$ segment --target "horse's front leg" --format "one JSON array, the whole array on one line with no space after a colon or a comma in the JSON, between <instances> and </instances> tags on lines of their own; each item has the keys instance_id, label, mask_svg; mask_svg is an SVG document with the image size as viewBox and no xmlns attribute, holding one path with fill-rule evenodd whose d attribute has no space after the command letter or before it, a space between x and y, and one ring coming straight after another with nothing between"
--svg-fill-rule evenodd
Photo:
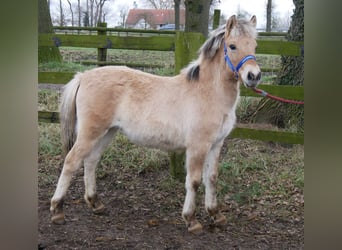
<instances>
[{"instance_id":1,"label":"horse's front leg","mask_svg":"<svg viewBox=\"0 0 342 250\"><path fill-rule=\"evenodd\" d=\"M218 174L218 162L221 148L223 144L223 140L222 142L216 145L209 151L204 168L203 175L203 180L205 187L205 208L208 213L213 220L214 224L218 226L226 224L226 218L218 209L217 199L216 194L216 186Z\"/></svg>"},{"instance_id":2,"label":"horse's front leg","mask_svg":"<svg viewBox=\"0 0 342 250\"><path fill-rule=\"evenodd\" d=\"M186 155L186 168L187 172L185 185L186 191L186 195L184 204L183 209L182 216L186 223L189 232L193 233L197 233L201 232L203 227L197 220L195 216L195 211L196 207L195 200L197 190L201 182L202 171L205 159L206 152L200 153L197 148L196 150L187 150Z\"/></svg>"}]
</instances>

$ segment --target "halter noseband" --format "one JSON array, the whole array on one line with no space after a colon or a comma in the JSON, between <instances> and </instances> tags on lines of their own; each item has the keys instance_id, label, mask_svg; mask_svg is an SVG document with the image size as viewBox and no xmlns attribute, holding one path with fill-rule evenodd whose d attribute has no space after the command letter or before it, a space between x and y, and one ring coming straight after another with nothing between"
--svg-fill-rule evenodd
<instances>
[{"instance_id":1,"label":"halter noseband","mask_svg":"<svg viewBox=\"0 0 342 250\"><path fill-rule=\"evenodd\" d=\"M251 60L255 60L256 62L256 57L252 55L248 55L243 58L238 64L236 67L234 66L229 57L227 52L227 48L225 42L224 45L224 50L225 60L230 69L232 70L235 76L236 80L238 79L238 72L239 70L246 61Z\"/></svg>"}]
</instances>

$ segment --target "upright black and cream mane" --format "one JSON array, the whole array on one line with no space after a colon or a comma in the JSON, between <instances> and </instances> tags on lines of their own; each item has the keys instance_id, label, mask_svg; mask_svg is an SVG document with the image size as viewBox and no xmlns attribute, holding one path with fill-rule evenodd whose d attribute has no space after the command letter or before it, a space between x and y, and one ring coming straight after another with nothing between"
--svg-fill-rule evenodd
<instances>
[{"instance_id":1,"label":"upright black and cream mane","mask_svg":"<svg viewBox=\"0 0 342 250\"><path fill-rule=\"evenodd\" d=\"M187 68L187 80L191 81L195 81L198 80L200 71L200 62L204 59L212 59L216 54L221 45L224 38L225 30L225 25L222 25L211 33L209 38L206 41L201 47L199 50L199 59L191 63Z\"/></svg>"},{"instance_id":2,"label":"upright black and cream mane","mask_svg":"<svg viewBox=\"0 0 342 250\"><path fill-rule=\"evenodd\" d=\"M200 69L200 65L203 60L210 60L214 58L218 51L221 47L225 35L226 29L226 24L222 25L211 33L210 36L201 47L198 52L199 52L199 58L193 62L185 69L188 82L189 81L196 81L199 79ZM250 36L255 37L257 36L256 29L252 28L249 22L244 19L238 19L237 25L235 30L237 34Z\"/></svg>"}]
</instances>

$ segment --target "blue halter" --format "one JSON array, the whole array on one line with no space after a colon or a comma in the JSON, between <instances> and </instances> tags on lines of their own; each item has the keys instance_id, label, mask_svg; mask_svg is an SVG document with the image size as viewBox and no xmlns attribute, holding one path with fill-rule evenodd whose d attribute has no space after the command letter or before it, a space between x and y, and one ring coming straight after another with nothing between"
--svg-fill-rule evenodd
<instances>
[{"instance_id":1,"label":"blue halter","mask_svg":"<svg viewBox=\"0 0 342 250\"><path fill-rule=\"evenodd\" d=\"M230 69L232 70L235 76L236 80L238 79L238 72L239 70L246 61L251 60L255 60L256 62L256 57L252 55L248 55L243 58L238 64L236 67L234 66L229 57L227 52L227 48L225 42L224 45L224 50L225 60Z\"/></svg>"}]
</instances>

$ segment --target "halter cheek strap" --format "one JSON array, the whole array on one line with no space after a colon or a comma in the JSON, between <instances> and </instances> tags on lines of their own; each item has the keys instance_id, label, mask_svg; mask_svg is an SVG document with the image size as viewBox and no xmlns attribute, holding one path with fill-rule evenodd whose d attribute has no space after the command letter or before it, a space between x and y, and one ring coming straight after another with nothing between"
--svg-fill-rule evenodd
<instances>
[{"instance_id":1,"label":"halter cheek strap","mask_svg":"<svg viewBox=\"0 0 342 250\"><path fill-rule=\"evenodd\" d=\"M238 64L236 67L234 66L229 57L227 52L227 48L225 42L224 44L224 50L225 60L230 69L232 70L235 76L236 80L238 79L238 72L240 68L241 68L243 64L249 60L255 60L256 62L256 57L252 55L248 55L243 58Z\"/></svg>"}]
</instances>

